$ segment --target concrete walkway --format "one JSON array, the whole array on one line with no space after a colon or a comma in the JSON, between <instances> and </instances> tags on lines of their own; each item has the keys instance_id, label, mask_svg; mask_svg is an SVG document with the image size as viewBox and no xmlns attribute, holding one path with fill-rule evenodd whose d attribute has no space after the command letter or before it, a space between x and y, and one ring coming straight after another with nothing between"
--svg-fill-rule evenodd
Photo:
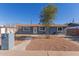
<instances>
[{"instance_id":1,"label":"concrete walkway","mask_svg":"<svg viewBox=\"0 0 79 59\"><path fill-rule=\"evenodd\" d=\"M79 45L79 42L75 41L73 41L73 40L69 38L65 38L65 39L70 41L75 44Z\"/></svg>"},{"instance_id":2,"label":"concrete walkway","mask_svg":"<svg viewBox=\"0 0 79 59\"><path fill-rule=\"evenodd\" d=\"M29 43L32 41L30 40L25 40L20 44L15 46L12 50L23 50L24 51Z\"/></svg>"}]
</instances>

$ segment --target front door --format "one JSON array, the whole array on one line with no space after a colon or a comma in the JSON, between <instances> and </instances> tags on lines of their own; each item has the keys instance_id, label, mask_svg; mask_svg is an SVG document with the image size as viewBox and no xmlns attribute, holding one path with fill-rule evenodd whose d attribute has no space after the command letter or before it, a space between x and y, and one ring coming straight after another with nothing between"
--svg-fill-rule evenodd
<instances>
[{"instance_id":1,"label":"front door","mask_svg":"<svg viewBox=\"0 0 79 59\"><path fill-rule=\"evenodd\" d=\"M33 29L33 33L36 34L37 34L37 27L34 27Z\"/></svg>"}]
</instances>

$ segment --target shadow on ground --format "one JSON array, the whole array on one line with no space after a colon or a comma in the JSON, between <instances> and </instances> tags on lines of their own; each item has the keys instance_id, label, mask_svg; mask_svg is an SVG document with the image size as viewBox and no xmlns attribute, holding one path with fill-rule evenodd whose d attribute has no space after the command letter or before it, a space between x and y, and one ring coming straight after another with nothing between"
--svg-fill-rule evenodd
<instances>
[{"instance_id":1,"label":"shadow on ground","mask_svg":"<svg viewBox=\"0 0 79 59\"><path fill-rule=\"evenodd\" d=\"M33 38L31 37L16 37L15 40L31 40Z\"/></svg>"},{"instance_id":2,"label":"shadow on ground","mask_svg":"<svg viewBox=\"0 0 79 59\"><path fill-rule=\"evenodd\" d=\"M79 36L68 36L64 38L68 38L72 40L72 41L76 41L79 42Z\"/></svg>"}]
</instances>

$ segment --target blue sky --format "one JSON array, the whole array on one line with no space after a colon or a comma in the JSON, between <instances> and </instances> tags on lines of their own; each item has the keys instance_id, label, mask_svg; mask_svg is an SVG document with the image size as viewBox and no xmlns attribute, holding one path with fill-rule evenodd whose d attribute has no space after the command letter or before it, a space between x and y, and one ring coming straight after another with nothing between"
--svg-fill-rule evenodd
<instances>
[{"instance_id":1,"label":"blue sky","mask_svg":"<svg viewBox=\"0 0 79 59\"><path fill-rule=\"evenodd\" d=\"M30 24L31 23L31 19L33 24L38 24L40 19L40 13L44 7L48 5L47 3L34 3L36 4L32 3L28 4L29 3L22 3L16 4L12 3L14 4L10 3L11 4L8 3L4 4L6 3L2 4L4 3L0 3L0 24L18 24L16 23L23 24ZM58 24L62 24L71 22L73 19L74 17L75 21L75 22L79 22L79 4L75 4L71 3L70 4L64 3L65 4L59 3L58 4L54 4L57 6L58 10L56 14L55 20L54 23Z\"/></svg>"}]
</instances>

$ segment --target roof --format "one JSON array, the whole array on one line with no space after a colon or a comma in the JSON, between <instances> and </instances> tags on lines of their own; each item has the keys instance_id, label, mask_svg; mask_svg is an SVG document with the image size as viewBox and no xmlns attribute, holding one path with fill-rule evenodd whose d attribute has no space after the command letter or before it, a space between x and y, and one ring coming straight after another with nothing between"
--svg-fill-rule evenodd
<instances>
[{"instance_id":1,"label":"roof","mask_svg":"<svg viewBox=\"0 0 79 59\"><path fill-rule=\"evenodd\" d=\"M79 29L79 26L75 26L73 27L68 27L65 29Z\"/></svg>"},{"instance_id":2,"label":"roof","mask_svg":"<svg viewBox=\"0 0 79 59\"><path fill-rule=\"evenodd\" d=\"M44 26L46 25L38 24L16 24L16 28L18 26L34 26L32 27L40 26ZM51 27L67 27L67 25L56 24L52 24L54 25L51 25Z\"/></svg>"},{"instance_id":3,"label":"roof","mask_svg":"<svg viewBox=\"0 0 79 59\"><path fill-rule=\"evenodd\" d=\"M0 28L16 28L16 26L14 25L0 25Z\"/></svg>"}]
</instances>

